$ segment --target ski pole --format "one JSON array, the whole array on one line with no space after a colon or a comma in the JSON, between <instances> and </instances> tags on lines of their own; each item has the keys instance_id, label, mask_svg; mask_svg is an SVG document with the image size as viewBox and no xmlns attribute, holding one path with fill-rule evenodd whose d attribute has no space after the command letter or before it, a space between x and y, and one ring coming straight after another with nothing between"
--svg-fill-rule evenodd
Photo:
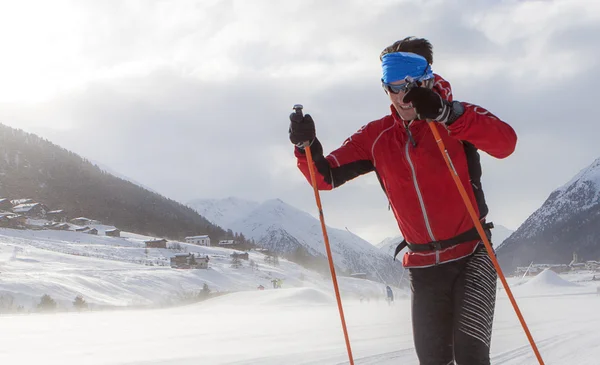
<instances>
[{"instance_id":1,"label":"ski pole","mask_svg":"<svg viewBox=\"0 0 600 365\"><path fill-rule=\"evenodd\" d=\"M303 144L308 164L311 181L318 209L321 226L331 274L336 297L339 312L344 335L349 361L350 365L354 365L352 353L347 329L337 280L330 246L322 207L319 193L316 181L316 177L309 140ZM298 115L303 116L302 108L304 107L300 104L295 104L293 108Z\"/></svg>"},{"instance_id":2,"label":"ski pole","mask_svg":"<svg viewBox=\"0 0 600 365\"><path fill-rule=\"evenodd\" d=\"M496 258L492 247L472 204L454 166L446 148L442 140L436 125L432 120L427 120L429 126L433 134L439 148L445 160L451 174L479 234L486 248L488 254L491 259L513 307L540 365L545 365L539 351L519 308Z\"/></svg>"}]
</instances>

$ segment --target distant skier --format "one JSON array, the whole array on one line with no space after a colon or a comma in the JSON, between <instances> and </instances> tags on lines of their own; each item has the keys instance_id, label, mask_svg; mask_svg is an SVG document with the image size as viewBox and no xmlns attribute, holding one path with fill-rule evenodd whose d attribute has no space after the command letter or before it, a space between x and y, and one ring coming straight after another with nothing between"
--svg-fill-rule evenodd
<instances>
[{"instance_id":1,"label":"distant skier","mask_svg":"<svg viewBox=\"0 0 600 365\"><path fill-rule=\"evenodd\" d=\"M492 225L485 222L488 211L482 188L479 149L499 159L512 155L518 138L513 128L482 107L464 102L454 101L450 84L432 71L433 55L431 43L425 39L408 37L384 49L380 56L382 67L382 86L391 103L391 113L362 127L339 148L325 157L320 141L316 138L315 125L311 115L290 114L289 139L295 146L297 165L310 183L310 174L303 143L309 143L318 175L316 179L319 190L333 190L358 176L374 171L385 193L405 241L396 250L409 247L403 258L403 266L409 269L412 294L412 318L415 347L421 365L464 364L488 365L496 292L496 272L475 228L469 213L450 173L427 121L436 122L449 157L488 235ZM356 75L349 73L339 84L356 82ZM335 96L342 98L347 94L347 90L340 90Z\"/></svg>"},{"instance_id":2,"label":"distant skier","mask_svg":"<svg viewBox=\"0 0 600 365\"><path fill-rule=\"evenodd\" d=\"M386 286L387 298L388 304L390 304L394 301L394 297L393 292L390 286Z\"/></svg>"}]
</instances>

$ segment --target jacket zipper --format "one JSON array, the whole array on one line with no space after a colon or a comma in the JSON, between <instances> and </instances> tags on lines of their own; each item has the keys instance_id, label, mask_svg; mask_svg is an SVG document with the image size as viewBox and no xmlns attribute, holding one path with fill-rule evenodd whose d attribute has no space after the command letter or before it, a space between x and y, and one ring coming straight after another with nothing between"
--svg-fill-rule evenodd
<instances>
[{"instance_id":1,"label":"jacket zipper","mask_svg":"<svg viewBox=\"0 0 600 365\"><path fill-rule=\"evenodd\" d=\"M433 234L429 220L424 203L421 191L420 190L416 176L416 172L412 161L410 157L409 148L411 144L407 143L405 149L406 157L408 162L411 169L413 182L418 198L424 219L425 224L431 241L436 241L434 234ZM417 146L411 132L410 133L409 125L413 122L411 121L408 126L405 123L405 128L407 132L410 141L413 146ZM436 264L440 263L439 262L439 251L436 250Z\"/></svg>"}]
</instances>

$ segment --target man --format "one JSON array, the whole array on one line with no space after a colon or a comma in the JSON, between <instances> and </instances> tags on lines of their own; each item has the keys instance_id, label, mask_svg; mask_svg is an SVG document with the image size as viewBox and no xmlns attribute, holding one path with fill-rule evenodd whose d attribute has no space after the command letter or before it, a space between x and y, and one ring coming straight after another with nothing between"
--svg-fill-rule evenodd
<instances>
[{"instance_id":1,"label":"man","mask_svg":"<svg viewBox=\"0 0 600 365\"><path fill-rule=\"evenodd\" d=\"M403 265L409 269L412 295L412 317L415 348L421 365L472 364L490 364L489 351L496 294L496 273L475 229L471 218L428 125L428 120L437 123L443 142L470 200L483 223L488 212L481 184L481 170L478 149L496 158L505 158L514 152L517 138L512 128L482 107L453 100L450 84L432 71L433 55L431 43L424 39L408 37L386 48L381 55L383 76L382 85L391 102L391 114L367 124L346 140L342 146L325 157L316 135L314 122L310 115L290 114L289 138L294 145L299 168L310 182L309 170L303 147L303 142L309 142L317 173L317 183L320 190L333 189L358 176L374 171L379 179L409 250L403 257ZM485 224L488 235L491 224Z\"/></svg>"},{"instance_id":2,"label":"man","mask_svg":"<svg viewBox=\"0 0 600 365\"><path fill-rule=\"evenodd\" d=\"M388 304L390 304L390 306L394 299L393 298L393 292L390 286L389 285L387 286L386 287L387 298Z\"/></svg>"}]
</instances>

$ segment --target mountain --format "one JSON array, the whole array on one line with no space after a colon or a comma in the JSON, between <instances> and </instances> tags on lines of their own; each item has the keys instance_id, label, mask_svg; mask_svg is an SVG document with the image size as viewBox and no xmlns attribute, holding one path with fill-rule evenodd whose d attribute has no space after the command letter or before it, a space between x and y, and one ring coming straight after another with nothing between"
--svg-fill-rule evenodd
<instances>
[{"instance_id":1,"label":"mountain","mask_svg":"<svg viewBox=\"0 0 600 365\"><path fill-rule=\"evenodd\" d=\"M211 223L192 209L172 200L106 172L89 161L73 153L35 135L0 124L0 197L9 199L30 198L45 205L51 210L64 209L69 218L83 216L116 226L121 229L148 235L179 239L189 235L207 234L214 240L227 238L227 232L218 226Z\"/></svg>"},{"instance_id":2,"label":"mountain","mask_svg":"<svg viewBox=\"0 0 600 365\"><path fill-rule=\"evenodd\" d=\"M376 247L382 252L387 255L389 255L393 256L396 248L403 240L403 238L400 234L399 236L391 237L386 238L376 245L374 246ZM399 253L397 259L401 257Z\"/></svg>"},{"instance_id":3,"label":"mountain","mask_svg":"<svg viewBox=\"0 0 600 365\"><path fill-rule=\"evenodd\" d=\"M259 204L234 198L219 200L197 200L187 203L210 220L227 223L227 227L241 233L247 238L254 239L257 245L282 255L291 260L306 265L313 265L313 268L323 272L328 272L325 248L319 219L278 199L269 200ZM345 230L328 227L328 236L336 267L346 273L364 273L374 280L396 285L401 275L401 264L382 252L365 240Z\"/></svg>"},{"instance_id":4,"label":"mountain","mask_svg":"<svg viewBox=\"0 0 600 365\"><path fill-rule=\"evenodd\" d=\"M197 199L190 201L187 205L214 224L228 228L237 220L245 217L260 205L259 203L232 197L224 199Z\"/></svg>"},{"instance_id":5,"label":"mountain","mask_svg":"<svg viewBox=\"0 0 600 365\"><path fill-rule=\"evenodd\" d=\"M502 225L494 223L494 229L492 229L492 241L493 245L497 250L509 236L514 233L514 230L512 230Z\"/></svg>"},{"instance_id":6,"label":"mountain","mask_svg":"<svg viewBox=\"0 0 600 365\"><path fill-rule=\"evenodd\" d=\"M571 260L575 251L581 260L600 260L600 158L581 171L563 186L553 191L543 205L528 218L503 244L498 250L498 257L501 264L507 272L513 271L517 266L526 266L532 261L539 263L547 263L568 264Z\"/></svg>"}]
</instances>

